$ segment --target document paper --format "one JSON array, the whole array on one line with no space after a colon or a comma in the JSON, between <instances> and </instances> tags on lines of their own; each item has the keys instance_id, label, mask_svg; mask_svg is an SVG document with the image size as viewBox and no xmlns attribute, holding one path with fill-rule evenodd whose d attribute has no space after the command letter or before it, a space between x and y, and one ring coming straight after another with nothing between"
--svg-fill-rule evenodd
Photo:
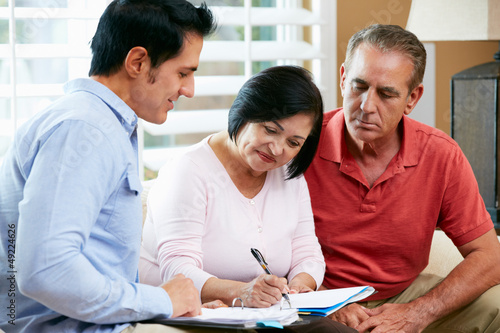
<instances>
[{"instance_id":1,"label":"document paper","mask_svg":"<svg viewBox=\"0 0 500 333\"><path fill-rule=\"evenodd\" d=\"M375 292L374 288L369 286L363 286L359 287L344 288L311 292L299 294L289 294L292 308L286 308L286 303L282 304L285 308L280 309L280 303L267 308L225 307L214 309L202 308L202 314L194 317L181 317L158 320L159 323L175 325L187 325L217 327L243 327L247 328L263 326L267 323L271 323L284 326L294 323L299 319L299 314L303 314L321 316L326 316L336 311L345 305L350 303L359 301L369 296Z\"/></svg>"},{"instance_id":2,"label":"document paper","mask_svg":"<svg viewBox=\"0 0 500 333\"><path fill-rule=\"evenodd\" d=\"M231 327L235 326L244 327L257 327L260 323L273 322L277 322L284 326L292 323L299 319L297 309L280 309L279 305L266 308L257 308L227 307L212 309L202 308L202 314L194 317L182 317L160 320L161 323L176 325L195 325L219 327Z\"/></svg>"},{"instance_id":3,"label":"document paper","mask_svg":"<svg viewBox=\"0 0 500 333\"><path fill-rule=\"evenodd\" d=\"M361 286L359 287L343 288L317 291L308 293L294 294L289 294L292 307L299 308L299 314L305 314L322 316L326 316L334 312L348 304L359 301L369 296L375 292L374 288L369 286Z\"/></svg>"}]
</instances>

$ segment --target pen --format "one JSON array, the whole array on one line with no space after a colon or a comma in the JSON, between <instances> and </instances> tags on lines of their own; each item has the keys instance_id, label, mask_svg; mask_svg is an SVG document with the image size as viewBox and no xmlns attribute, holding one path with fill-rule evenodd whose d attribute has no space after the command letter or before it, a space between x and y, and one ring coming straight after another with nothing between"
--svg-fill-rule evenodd
<instances>
[{"instance_id":1,"label":"pen","mask_svg":"<svg viewBox=\"0 0 500 333\"><path fill-rule=\"evenodd\" d=\"M267 274L272 275L272 273L268 266L267 261L266 263L265 259L258 249L252 248L251 247L251 252L252 254L256 259L260 265L264 270ZM282 294L282 295L288 303L291 308L291 305L289 297L287 293Z\"/></svg>"}]
</instances>

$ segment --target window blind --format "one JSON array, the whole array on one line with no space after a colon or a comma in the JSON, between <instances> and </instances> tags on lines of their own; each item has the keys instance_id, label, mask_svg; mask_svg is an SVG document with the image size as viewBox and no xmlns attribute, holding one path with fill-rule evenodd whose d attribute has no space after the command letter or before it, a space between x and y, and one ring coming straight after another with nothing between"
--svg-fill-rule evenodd
<instances>
[{"instance_id":1,"label":"window blind","mask_svg":"<svg viewBox=\"0 0 500 333\"><path fill-rule=\"evenodd\" d=\"M156 125L145 122L140 122L140 158L146 170L146 177L154 177L157 170L178 148L195 143L207 135L225 129L227 125L227 112L239 89L250 76L263 69L274 65L293 64L305 67L312 71L325 100L325 105L335 103L337 69L332 70L336 55L335 36L335 17L336 1L326 0L208 0L207 3L217 17L219 28L216 34L205 41L200 60L200 65L195 78L195 97L191 99L181 98L169 113L167 123ZM25 121L63 94L62 87L66 81L79 77L87 77L91 54L89 44L97 26L98 20L110 0L16 0L0 1L0 117L0 164L17 128ZM192 1L196 6L202 1Z\"/></svg>"}]
</instances>

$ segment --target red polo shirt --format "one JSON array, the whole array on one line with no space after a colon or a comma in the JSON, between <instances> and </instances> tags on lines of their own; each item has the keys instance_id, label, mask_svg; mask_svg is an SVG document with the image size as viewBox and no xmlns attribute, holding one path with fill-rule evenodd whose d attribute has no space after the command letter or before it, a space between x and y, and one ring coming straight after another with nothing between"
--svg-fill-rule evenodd
<instances>
[{"instance_id":1,"label":"red polo shirt","mask_svg":"<svg viewBox=\"0 0 500 333\"><path fill-rule=\"evenodd\" d=\"M317 234L326 260L325 287L332 288L372 285L378 292L367 300L384 299L396 295L408 287L427 265L433 233L436 227L443 229L456 245L460 246L482 235L494 226L486 210L470 165L456 142L441 131L404 116L402 121L404 129L401 149L392 160L385 171L370 188L363 174L347 148L344 137L345 125L342 108L325 113L318 153L305 174L311 197Z\"/></svg>"}]
</instances>

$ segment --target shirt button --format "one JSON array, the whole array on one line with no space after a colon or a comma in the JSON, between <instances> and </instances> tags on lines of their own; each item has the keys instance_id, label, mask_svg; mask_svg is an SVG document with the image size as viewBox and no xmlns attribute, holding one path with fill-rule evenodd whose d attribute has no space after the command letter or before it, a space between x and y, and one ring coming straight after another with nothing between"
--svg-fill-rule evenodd
<instances>
[{"instance_id":1,"label":"shirt button","mask_svg":"<svg viewBox=\"0 0 500 333\"><path fill-rule=\"evenodd\" d=\"M263 229L262 227L259 227L257 230L258 233L262 233Z\"/></svg>"},{"instance_id":2,"label":"shirt button","mask_svg":"<svg viewBox=\"0 0 500 333\"><path fill-rule=\"evenodd\" d=\"M254 200L250 200L249 202L251 205L255 205L255 201Z\"/></svg>"}]
</instances>

